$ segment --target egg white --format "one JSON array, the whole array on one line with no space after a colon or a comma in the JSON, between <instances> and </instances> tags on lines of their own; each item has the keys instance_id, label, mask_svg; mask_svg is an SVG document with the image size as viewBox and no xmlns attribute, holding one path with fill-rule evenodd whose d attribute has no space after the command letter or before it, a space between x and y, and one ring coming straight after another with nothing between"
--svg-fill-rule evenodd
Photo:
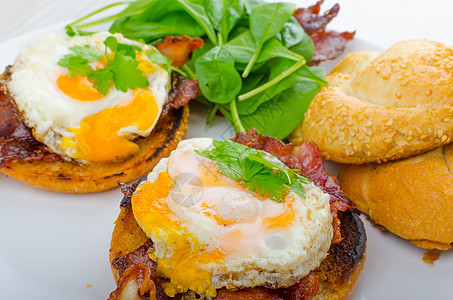
<instances>
[{"instance_id":1,"label":"egg white","mask_svg":"<svg viewBox=\"0 0 453 300\"><path fill-rule=\"evenodd\" d=\"M57 87L57 80L60 75L67 74L67 69L58 65L58 61L71 52L69 47L91 45L101 53L105 51L104 40L112 35L106 31L89 36L78 36L66 38L50 34L42 38L37 44L25 46L17 58L11 69L11 76L7 84L8 91L15 101L24 118L26 125L31 128L36 139L48 146L51 150L67 160L73 160L74 149L70 148L62 150L62 137L72 138L74 134L68 128L78 128L82 120L86 117L97 113L104 109L125 104L132 99L133 91L129 90L125 93L118 91L115 87L111 87L108 94L99 100L91 101L77 101L64 93ZM150 84L145 90L151 91L159 108L158 115L153 125L145 131L138 130L136 126L131 126L121 129L120 134L131 138L138 135L143 136L149 135L156 123L168 96L168 88L169 76L168 72L155 64L156 72L146 75ZM113 34L120 43L140 46L143 50L149 50L148 46L125 38L120 34ZM86 161L79 159L82 163Z\"/></svg>"},{"instance_id":2,"label":"egg white","mask_svg":"<svg viewBox=\"0 0 453 300\"><path fill-rule=\"evenodd\" d=\"M333 236L332 219L330 212L329 195L312 183L302 185L306 191L305 200L292 191L287 195L295 199L293 207L296 212L295 222L268 234L259 228L260 217L271 215L275 216L283 211L283 204L267 199L258 199L246 189L232 189L228 187L202 187L202 195L187 203L178 203L178 198L170 193L166 200L174 215L185 231L197 238L207 251L222 247L222 236L229 231L239 228L249 237L238 242L234 247L234 255L225 253L223 264L214 263L201 266L212 274L211 283L213 287L230 289L259 286L282 287L293 285L317 266L327 254ZM181 196L186 196L193 192L193 186L197 186L197 178L205 177L206 169L200 167L208 160L196 154L194 150L207 150L214 146L211 138L196 138L182 141L169 157L161 160L147 177L147 182L153 182L158 179L160 173L167 172L175 182L174 187L180 187L177 192ZM237 223L229 226L218 225L213 219L200 213L200 204L223 200L224 206L216 211L230 217ZM146 224L140 224L154 244L156 260L172 256L175 251L163 236L146 232L145 228ZM187 185L187 174L193 174L192 183ZM140 194L140 189L146 183L142 183L135 192ZM278 161L274 156L267 155L268 159Z\"/></svg>"}]
</instances>

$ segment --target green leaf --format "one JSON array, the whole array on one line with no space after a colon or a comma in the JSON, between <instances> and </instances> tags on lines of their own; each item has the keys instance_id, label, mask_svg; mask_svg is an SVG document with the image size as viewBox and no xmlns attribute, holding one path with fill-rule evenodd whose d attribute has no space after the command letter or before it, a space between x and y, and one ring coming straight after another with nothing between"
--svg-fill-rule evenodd
<instances>
[{"instance_id":1,"label":"green leaf","mask_svg":"<svg viewBox=\"0 0 453 300\"><path fill-rule=\"evenodd\" d=\"M108 92L110 88L111 84L111 82L113 79L113 72L109 69L101 69L94 72L94 73L89 76L89 81L93 81L93 85L99 92L105 96Z\"/></svg>"},{"instance_id":2,"label":"green leaf","mask_svg":"<svg viewBox=\"0 0 453 300\"><path fill-rule=\"evenodd\" d=\"M177 36L187 35L193 37L203 36L205 33L203 28L189 15L183 11L178 11L176 12L169 13L157 21L147 21L145 22L131 21L126 18L118 20L110 29L110 33L122 33L125 37L136 40L141 39L147 42L170 35L179 35Z\"/></svg>"},{"instance_id":3,"label":"green leaf","mask_svg":"<svg viewBox=\"0 0 453 300\"><path fill-rule=\"evenodd\" d=\"M315 83L307 81L302 81L259 106L253 114L247 115L240 115L241 120L246 130L252 128L256 128L260 133L273 136L279 139L282 139L289 135L299 123L301 123L310 103L318 91L320 86ZM317 76L323 76L318 73Z\"/></svg>"},{"instance_id":4,"label":"green leaf","mask_svg":"<svg viewBox=\"0 0 453 300\"><path fill-rule=\"evenodd\" d=\"M215 149L204 151L195 151L200 155L208 159L218 162L219 169L221 174L231 179L239 182L252 193L258 192L261 196L269 196L273 201L281 202L288 192L290 188L294 187L295 192L304 197L303 183L311 181L296 173L300 170L290 169L277 162L272 161L262 152L232 141L214 141Z\"/></svg>"},{"instance_id":5,"label":"green leaf","mask_svg":"<svg viewBox=\"0 0 453 300\"><path fill-rule=\"evenodd\" d=\"M250 16L253 6L264 3L264 1L262 0L245 0L245 6L247 14L249 14Z\"/></svg>"},{"instance_id":6,"label":"green leaf","mask_svg":"<svg viewBox=\"0 0 453 300\"><path fill-rule=\"evenodd\" d=\"M245 9L244 5L243 0L206 0L205 3L206 11L214 27L217 31L221 33L223 40L224 44L227 40L230 32L239 21L242 17Z\"/></svg>"},{"instance_id":7,"label":"green leaf","mask_svg":"<svg viewBox=\"0 0 453 300\"><path fill-rule=\"evenodd\" d=\"M93 62L98 60L104 55L100 53L92 46L84 45L86 46L75 46L68 48L76 55L78 55L90 62Z\"/></svg>"},{"instance_id":8,"label":"green leaf","mask_svg":"<svg viewBox=\"0 0 453 300\"><path fill-rule=\"evenodd\" d=\"M224 48L228 50L232 55L235 61L241 63L245 63L249 62L254 53L256 49L253 36L250 30L247 29L226 44L225 43Z\"/></svg>"},{"instance_id":9,"label":"green leaf","mask_svg":"<svg viewBox=\"0 0 453 300\"><path fill-rule=\"evenodd\" d=\"M181 0L177 0L181 6L187 13L191 15L194 20L203 28L208 37L214 45L219 45L217 40L215 31L206 13L205 8L201 5L194 2L196 1Z\"/></svg>"},{"instance_id":10,"label":"green leaf","mask_svg":"<svg viewBox=\"0 0 453 300\"><path fill-rule=\"evenodd\" d=\"M253 66L260 55L262 47L266 41L278 34L282 29L284 25L289 19L295 10L295 5L288 3L264 3L253 6L250 15L250 28L256 44L256 51L249 62L242 76L247 77Z\"/></svg>"},{"instance_id":11,"label":"green leaf","mask_svg":"<svg viewBox=\"0 0 453 300\"><path fill-rule=\"evenodd\" d=\"M138 46L134 45L130 45L121 43L118 43L117 46L117 51L123 51L125 55L131 57L135 59L136 57L136 51L138 52L142 51L142 48Z\"/></svg>"},{"instance_id":12,"label":"green leaf","mask_svg":"<svg viewBox=\"0 0 453 300\"><path fill-rule=\"evenodd\" d=\"M109 47L112 52L116 52L117 50L118 42L116 38L112 36L108 36L104 42L104 44L108 49Z\"/></svg>"},{"instance_id":13,"label":"green leaf","mask_svg":"<svg viewBox=\"0 0 453 300\"><path fill-rule=\"evenodd\" d=\"M228 103L234 100L241 89L242 83L241 77L235 68L233 59L230 53L225 49L221 47L215 47L197 60L196 65L196 71L198 75L199 85L205 97L209 100L216 103Z\"/></svg>"},{"instance_id":14,"label":"green leaf","mask_svg":"<svg viewBox=\"0 0 453 300\"><path fill-rule=\"evenodd\" d=\"M250 15L250 28L253 36L258 44L264 44L264 42L273 37L280 32L287 21L289 20L296 8L294 4L286 3L265 3L254 6Z\"/></svg>"},{"instance_id":15,"label":"green leaf","mask_svg":"<svg viewBox=\"0 0 453 300\"><path fill-rule=\"evenodd\" d=\"M292 16L289 21L285 23L283 28L281 32L282 40L283 45L287 48L289 48L300 43L304 38L305 33L302 27L294 16Z\"/></svg>"},{"instance_id":16,"label":"green leaf","mask_svg":"<svg viewBox=\"0 0 453 300\"><path fill-rule=\"evenodd\" d=\"M68 49L73 52L69 54L66 54L63 58L59 60L58 65L68 68L70 78L71 77L75 77L77 74L82 75L90 75L93 71L92 67L87 63L96 61L102 57L103 55L98 52L94 47L88 46L75 46Z\"/></svg>"},{"instance_id":17,"label":"green leaf","mask_svg":"<svg viewBox=\"0 0 453 300\"><path fill-rule=\"evenodd\" d=\"M92 73L93 71L92 67L88 64L89 61L80 56L68 56L68 55L58 62L59 66L67 67L69 72L69 77L74 77L78 74L83 75L88 75Z\"/></svg>"},{"instance_id":18,"label":"green leaf","mask_svg":"<svg viewBox=\"0 0 453 300\"><path fill-rule=\"evenodd\" d=\"M298 61L302 59L303 57L296 53L289 50L285 47L282 44L277 38L272 38L264 44L260 55L257 60L257 63L267 61L273 58L280 57L290 59L294 61Z\"/></svg>"},{"instance_id":19,"label":"green leaf","mask_svg":"<svg viewBox=\"0 0 453 300\"><path fill-rule=\"evenodd\" d=\"M314 44L311 38L305 33L304 34L302 41L295 45L290 48L290 50L304 57L307 62L310 62L314 54L315 49Z\"/></svg>"},{"instance_id":20,"label":"green leaf","mask_svg":"<svg viewBox=\"0 0 453 300\"><path fill-rule=\"evenodd\" d=\"M139 63L134 59L126 55L122 52L117 52L111 66L106 66L111 68L113 74L113 78L115 83L115 87L120 91L125 92L129 89L143 88L149 86L149 82L146 76L143 75L141 70L136 69Z\"/></svg>"}]
</instances>

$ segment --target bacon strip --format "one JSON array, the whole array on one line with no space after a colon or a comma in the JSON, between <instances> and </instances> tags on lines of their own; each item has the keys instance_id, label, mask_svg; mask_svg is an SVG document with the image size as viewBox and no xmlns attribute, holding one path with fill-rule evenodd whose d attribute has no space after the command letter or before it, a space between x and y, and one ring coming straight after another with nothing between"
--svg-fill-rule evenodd
<instances>
[{"instance_id":1,"label":"bacon strip","mask_svg":"<svg viewBox=\"0 0 453 300\"><path fill-rule=\"evenodd\" d=\"M44 145L35 140L30 130L23 121L22 116L11 98L4 92L4 88L0 87L0 169L7 163L12 161L21 160L25 161L40 160L51 162L60 160L59 156L50 152L50 150Z\"/></svg>"},{"instance_id":2,"label":"bacon strip","mask_svg":"<svg viewBox=\"0 0 453 300\"><path fill-rule=\"evenodd\" d=\"M164 280L157 272L156 267L157 267L156 263L149 258L148 251L153 245L151 240L148 240L145 244L134 250L126 255L113 260L112 267L119 272L119 278L117 284L117 289L111 293L108 299L111 300L134 299L140 299L138 295L144 296L148 299L154 299L165 300L170 299L164 292L161 284Z\"/></svg>"},{"instance_id":3,"label":"bacon strip","mask_svg":"<svg viewBox=\"0 0 453 300\"><path fill-rule=\"evenodd\" d=\"M330 206L333 219L334 237L331 243L338 243L342 240L340 228L340 221L338 217L338 211L345 211L354 207L354 203L345 196L343 194L341 187L336 183L335 179L326 172L321 156L317 147L314 142L304 143L294 148L292 144L285 144L281 141L273 137L259 134L256 129L251 129L246 133L239 132L233 139L234 141L259 150L265 151L275 155L287 165L291 168L296 169L300 169L302 174L313 181L317 186L330 195Z\"/></svg>"},{"instance_id":4,"label":"bacon strip","mask_svg":"<svg viewBox=\"0 0 453 300\"><path fill-rule=\"evenodd\" d=\"M160 42L155 47L162 53L168 57L173 61L173 65L177 67L182 67L190 58L191 53L198 48L203 48L204 44L203 39L199 38L192 38L186 35L181 37L177 36L167 36Z\"/></svg>"},{"instance_id":5,"label":"bacon strip","mask_svg":"<svg viewBox=\"0 0 453 300\"><path fill-rule=\"evenodd\" d=\"M194 80L189 80L182 76L178 76L172 80L172 88L169 94L169 100L168 98L169 107L176 109L183 106L193 99L199 94L202 94L198 84L198 81Z\"/></svg>"},{"instance_id":6,"label":"bacon strip","mask_svg":"<svg viewBox=\"0 0 453 300\"><path fill-rule=\"evenodd\" d=\"M300 8L295 11L294 16L304 29L307 34L312 38L315 46L315 52L313 57L309 64L310 65L318 65L320 62L337 58L343 52L347 42L353 38L356 32L346 32L340 33L333 31L326 32L326 26L339 12L340 7L337 3L329 10L322 15L320 15L321 4L325 1L321 0L312 6L307 8Z\"/></svg>"},{"instance_id":7,"label":"bacon strip","mask_svg":"<svg viewBox=\"0 0 453 300\"><path fill-rule=\"evenodd\" d=\"M117 289L110 294L109 300L138 299L138 295L144 296L147 299L165 300L172 299L163 292L162 284L168 280L160 276L156 269L156 263L149 258L148 251L153 245L150 239L145 244L134 250L126 255L113 260L112 267L119 272L119 278L117 284ZM219 290L217 296L213 299L220 300L254 300L258 299L265 300L307 300L316 295L319 289L319 275L313 272L311 272L297 283L287 288L273 289L269 289L262 287L249 288L237 290L229 290L223 289Z\"/></svg>"}]
</instances>

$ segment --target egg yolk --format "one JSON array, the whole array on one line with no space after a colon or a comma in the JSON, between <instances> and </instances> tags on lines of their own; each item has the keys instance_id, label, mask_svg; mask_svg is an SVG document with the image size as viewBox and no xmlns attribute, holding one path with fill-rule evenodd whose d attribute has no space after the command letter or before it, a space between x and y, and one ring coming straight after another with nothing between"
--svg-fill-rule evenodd
<instances>
[{"instance_id":1,"label":"egg yolk","mask_svg":"<svg viewBox=\"0 0 453 300\"><path fill-rule=\"evenodd\" d=\"M178 220L174 217L173 213L169 207L166 199L169 195L170 191L174 186L174 182L167 172L159 173L159 178L153 182L146 182L141 188L139 192L132 197L132 207L136 220L147 234L155 236L159 239L164 239L167 245L172 248L172 255L157 259L154 253L149 254L151 258L157 261L157 271L171 280L164 285L165 292L168 296L172 297L179 293L185 292L189 289L197 293L206 295L212 297L216 297L216 289L211 286L211 274L200 266L212 263L219 263L223 261L223 254L220 250L208 251L204 249L204 245L200 245L196 237L184 230Z\"/></svg>"},{"instance_id":2,"label":"egg yolk","mask_svg":"<svg viewBox=\"0 0 453 300\"><path fill-rule=\"evenodd\" d=\"M167 202L171 191L175 188L176 183L167 172L162 172L154 182L146 182L132 198L132 207L135 218L142 228L155 242L165 243L165 247L170 247L165 256L158 258L154 252L150 253L150 258L157 262L157 269L159 273L170 279L170 282L164 285L165 293L171 297L189 290L212 297L216 297L216 290L211 284L212 273L204 268L210 264L221 264L230 258L246 256L250 250L260 244L259 240L265 231L273 230L277 232L293 223L297 217L293 205L294 198L287 196L282 203L276 203L269 199L261 197L254 197L263 202L264 211L260 217L248 221L232 219L225 220L220 216L215 207L203 202L195 210L214 221L227 230L218 236L218 245L215 250L206 250L196 237L185 229ZM214 168L212 164L201 163L198 167L203 174L200 178L201 182L205 189L224 186L233 189L243 189L239 183L228 179L220 174L218 169ZM279 211L272 213L268 212L273 209L274 205L281 206Z\"/></svg>"},{"instance_id":3,"label":"egg yolk","mask_svg":"<svg viewBox=\"0 0 453 300\"><path fill-rule=\"evenodd\" d=\"M70 77L67 75L61 75L57 80L57 84L60 90L67 95L72 98L81 101L92 101L101 99L103 96L93 85L93 83L88 80L87 76L82 76L78 75L74 77Z\"/></svg>"},{"instance_id":4,"label":"egg yolk","mask_svg":"<svg viewBox=\"0 0 453 300\"><path fill-rule=\"evenodd\" d=\"M64 137L62 143L62 148L65 152L68 148L74 149L72 157L92 162L101 162L112 161L124 158L133 154L139 149L138 145L128 139L130 137L120 133L121 129L134 126L140 131L147 131L155 122L159 112L159 108L153 94L149 91L140 90L135 92L131 101L124 105L117 105L113 107L104 109L97 113L86 117L82 120L79 128L68 128L74 135L72 138Z\"/></svg>"}]
</instances>

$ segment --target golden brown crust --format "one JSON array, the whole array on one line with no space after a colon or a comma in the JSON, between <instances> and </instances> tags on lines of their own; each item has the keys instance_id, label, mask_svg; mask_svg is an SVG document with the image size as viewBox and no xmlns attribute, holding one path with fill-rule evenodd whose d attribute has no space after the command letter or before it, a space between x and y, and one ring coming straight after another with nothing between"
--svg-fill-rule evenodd
<instances>
[{"instance_id":1,"label":"golden brown crust","mask_svg":"<svg viewBox=\"0 0 453 300\"><path fill-rule=\"evenodd\" d=\"M366 237L365 231L362 223L359 217L352 211L340 212L340 218L342 222L342 231L343 241L332 246L327 257L322 263L317 273L320 275L320 289L318 294L312 299L317 300L334 300L347 299L354 289L364 265L365 261ZM115 223L110 249L110 262L128 253L144 244L147 238L138 224L135 219L132 212L122 208L120 213ZM120 278L118 272L112 268L115 282ZM188 293L187 298L191 298Z\"/></svg>"},{"instance_id":2,"label":"golden brown crust","mask_svg":"<svg viewBox=\"0 0 453 300\"><path fill-rule=\"evenodd\" d=\"M364 51L348 54L333 70L326 78L330 86L322 89L312 102L305 116L304 122L289 136L290 141L297 144L303 141L314 141L319 147L324 158L338 162L351 164L376 163L405 158L428 151L447 144L453 140L453 50L441 44L425 40L411 40L398 43L383 53Z\"/></svg>"},{"instance_id":3,"label":"golden brown crust","mask_svg":"<svg viewBox=\"0 0 453 300\"><path fill-rule=\"evenodd\" d=\"M358 208L365 213L375 222L390 231L410 241L421 248L446 250L450 249L453 242L453 184L453 144L426 153L400 161L378 165L372 164L359 166L351 165L341 166L338 179L346 195L355 202Z\"/></svg>"},{"instance_id":4,"label":"golden brown crust","mask_svg":"<svg viewBox=\"0 0 453 300\"><path fill-rule=\"evenodd\" d=\"M33 186L54 191L73 193L82 193L103 191L117 186L117 181L130 182L147 173L156 165L159 160L169 154L186 135L189 110L187 105L179 109L172 109L166 114L161 116L156 126L148 137L136 139L139 146L139 151L130 158L121 162L101 163L93 163L85 165L79 165L66 161L48 162L42 161L20 162L15 162L7 163L0 171L5 174L25 183Z\"/></svg>"}]
</instances>

